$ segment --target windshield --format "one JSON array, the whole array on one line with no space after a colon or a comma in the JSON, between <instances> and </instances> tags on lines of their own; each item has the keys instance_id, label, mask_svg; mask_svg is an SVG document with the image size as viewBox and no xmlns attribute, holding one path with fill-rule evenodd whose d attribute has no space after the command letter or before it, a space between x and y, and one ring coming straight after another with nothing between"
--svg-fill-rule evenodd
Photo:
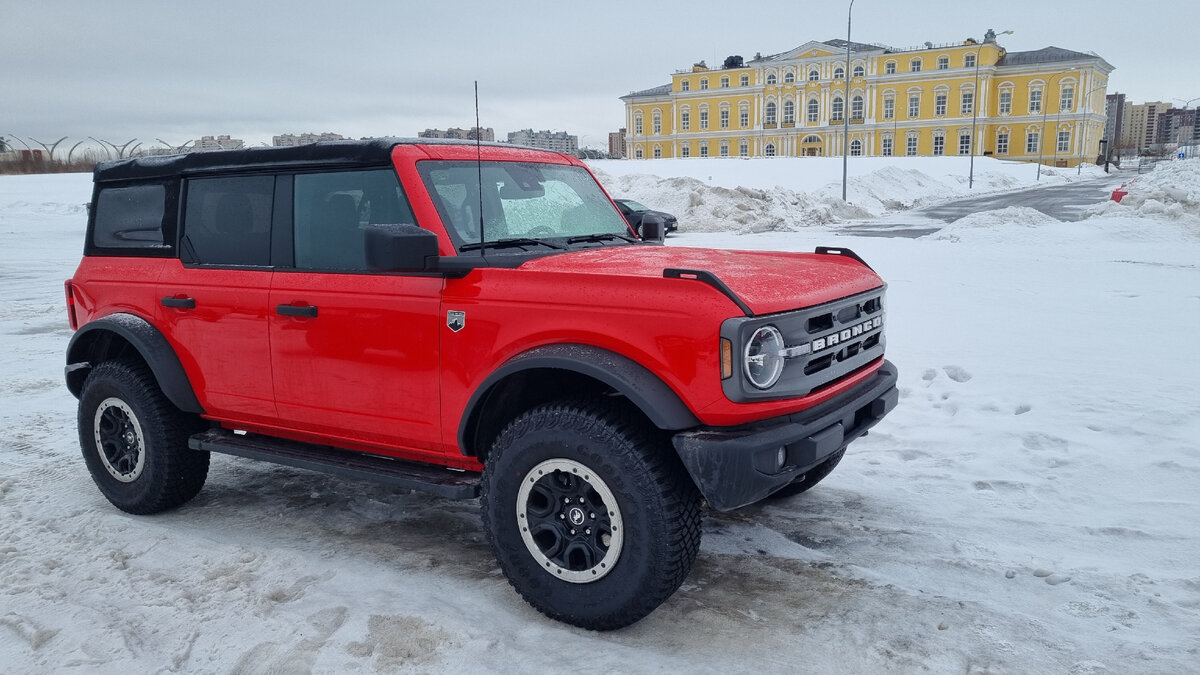
<instances>
[{"instance_id":1,"label":"windshield","mask_svg":"<svg viewBox=\"0 0 1200 675\"><path fill-rule=\"evenodd\" d=\"M518 238L541 239L567 238L596 234L628 235L629 231L626 221L587 171L578 166L511 162L421 161L417 167L456 247L479 243L482 213L483 242Z\"/></svg>"},{"instance_id":2,"label":"windshield","mask_svg":"<svg viewBox=\"0 0 1200 675\"><path fill-rule=\"evenodd\" d=\"M632 211L645 211L650 210L649 208L640 203L630 199L617 200L622 203Z\"/></svg>"}]
</instances>

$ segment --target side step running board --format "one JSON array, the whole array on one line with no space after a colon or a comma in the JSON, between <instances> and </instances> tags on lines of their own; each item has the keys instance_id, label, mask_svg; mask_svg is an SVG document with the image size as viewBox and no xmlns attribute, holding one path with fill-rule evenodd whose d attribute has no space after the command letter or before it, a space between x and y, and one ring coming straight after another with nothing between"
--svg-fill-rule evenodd
<instances>
[{"instance_id":1,"label":"side step running board","mask_svg":"<svg viewBox=\"0 0 1200 675\"><path fill-rule=\"evenodd\" d=\"M446 468L350 451L332 447L253 435L239 435L223 430L211 430L190 436L188 448L250 458L354 479L365 480L429 493L449 499L471 499L479 496L480 482L479 474L453 471Z\"/></svg>"}]
</instances>

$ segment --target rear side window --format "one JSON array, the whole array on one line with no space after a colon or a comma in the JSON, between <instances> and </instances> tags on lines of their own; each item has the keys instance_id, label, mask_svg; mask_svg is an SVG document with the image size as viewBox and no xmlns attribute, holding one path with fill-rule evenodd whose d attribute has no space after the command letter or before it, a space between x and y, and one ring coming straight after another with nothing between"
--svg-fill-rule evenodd
<instances>
[{"instance_id":1,"label":"rear side window","mask_svg":"<svg viewBox=\"0 0 1200 675\"><path fill-rule=\"evenodd\" d=\"M136 249L143 253L170 251L170 242L164 234L164 217L166 213L167 189L163 183L120 187L109 187L100 189L97 194L94 218L92 242L94 247L102 249Z\"/></svg>"},{"instance_id":2,"label":"rear side window","mask_svg":"<svg viewBox=\"0 0 1200 675\"><path fill-rule=\"evenodd\" d=\"M263 266L270 266L270 243L275 179L271 176L190 179L187 185L182 245L188 261L196 264Z\"/></svg>"}]
</instances>

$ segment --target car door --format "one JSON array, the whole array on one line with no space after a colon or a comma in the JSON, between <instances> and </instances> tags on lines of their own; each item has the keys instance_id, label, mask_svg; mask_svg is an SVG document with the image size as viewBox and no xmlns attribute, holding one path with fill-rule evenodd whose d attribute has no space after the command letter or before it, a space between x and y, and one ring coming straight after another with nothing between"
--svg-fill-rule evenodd
<instances>
[{"instance_id":1,"label":"car door","mask_svg":"<svg viewBox=\"0 0 1200 675\"><path fill-rule=\"evenodd\" d=\"M267 303L271 280L270 241L274 202L274 178L270 176L192 178L184 182L183 220L180 235L180 258L166 265L157 283L159 325L174 348L207 414L218 419L251 423L272 423L275 413L268 334Z\"/></svg>"},{"instance_id":2,"label":"car door","mask_svg":"<svg viewBox=\"0 0 1200 675\"><path fill-rule=\"evenodd\" d=\"M370 224L415 222L393 168L295 174L291 187L293 265L276 273L270 294L271 357L279 417L284 424L332 443L366 444L396 454L440 454L438 349L441 277L374 273L365 268L364 226Z\"/></svg>"}]
</instances>

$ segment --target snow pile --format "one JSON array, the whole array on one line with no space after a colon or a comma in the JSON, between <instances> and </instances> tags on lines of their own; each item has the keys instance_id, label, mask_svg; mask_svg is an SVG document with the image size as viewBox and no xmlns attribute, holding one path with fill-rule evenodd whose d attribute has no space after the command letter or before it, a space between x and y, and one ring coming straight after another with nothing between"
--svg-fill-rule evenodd
<instances>
[{"instance_id":1,"label":"snow pile","mask_svg":"<svg viewBox=\"0 0 1200 675\"><path fill-rule=\"evenodd\" d=\"M799 230L811 226L858 220L907 210L960 196L977 195L1035 185L1037 173L1035 165L1001 161L990 158L975 158L975 187L969 187L970 159L958 157L904 158L851 158L847 165L847 203L841 200L841 177L843 166L841 158L703 158L652 160L600 160L587 162L613 197L631 198L678 217L681 232L734 231L744 233ZM1049 174L1044 170L1042 185L1076 181L1076 171ZM1100 169L1086 166L1082 178L1092 178Z\"/></svg>"},{"instance_id":2,"label":"snow pile","mask_svg":"<svg viewBox=\"0 0 1200 675\"><path fill-rule=\"evenodd\" d=\"M1028 230L1061 222L1056 219L1032 208L1011 206L1001 209L975 213L964 217L948 225L937 232L926 236L930 239L957 242L964 241L981 242L1018 241L1028 239L1031 234Z\"/></svg>"},{"instance_id":3,"label":"snow pile","mask_svg":"<svg viewBox=\"0 0 1200 675\"><path fill-rule=\"evenodd\" d=\"M1168 219L1195 226L1196 233L1200 235L1200 162L1194 159L1158 163L1152 172L1139 176L1124 186L1128 194L1118 203L1110 201L1092 208L1086 213L1090 216L1136 216Z\"/></svg>"}]
</instances>

